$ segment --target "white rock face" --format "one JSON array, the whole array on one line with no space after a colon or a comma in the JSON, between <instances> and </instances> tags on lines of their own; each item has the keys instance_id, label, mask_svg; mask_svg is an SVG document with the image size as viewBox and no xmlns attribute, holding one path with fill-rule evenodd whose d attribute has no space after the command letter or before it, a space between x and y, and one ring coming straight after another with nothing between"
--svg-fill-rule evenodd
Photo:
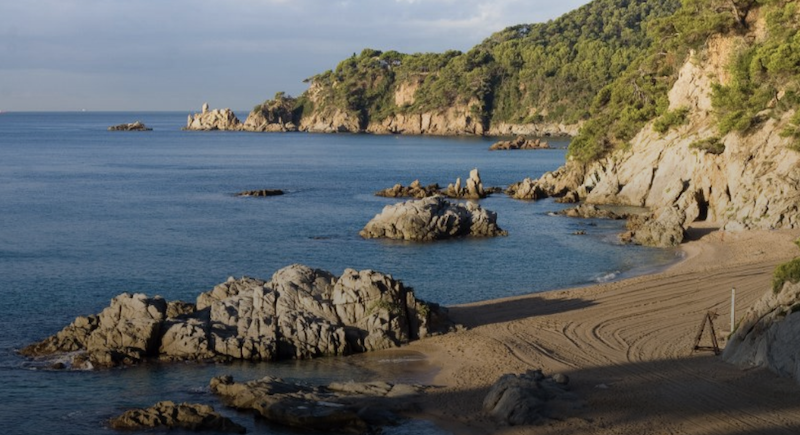
<instances>
[{"instance_id":1,"label":"white rock face","mask_svg":"<svg viewBox=\"0 0 800 435\"><path fill-rule=\"evenodd\" d=\"M402 240L429 241L468 236L477 237L507 236L507 232L499 228L496 223L496 213L486 210L471 202L464 204L452 204L440 195L418 200L412 200L397 204L386 206L383 211L372 219L359 234L365 238L386 238Z\"/></svg>"},{"instance_id":2,"label":"white rock face","mask_svg":"<svg viewBox=\"0 0 800 435\"><path fill-rule=\"evenodd\" d=\"M722 355L724 360L744 368L765 367L783 377L792 378L800 384L800 314L796 313L800 305L800 285L786 282L779 293L775 294L771 289L754 306L750 308L739 322L737 329L730 339Z\"/></svg>"}]
</instances>

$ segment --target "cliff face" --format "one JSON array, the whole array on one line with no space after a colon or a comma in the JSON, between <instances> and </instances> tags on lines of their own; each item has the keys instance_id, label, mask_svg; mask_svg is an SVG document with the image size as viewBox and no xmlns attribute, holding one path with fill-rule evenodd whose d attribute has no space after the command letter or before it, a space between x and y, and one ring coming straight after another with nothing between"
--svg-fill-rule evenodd
<instances>
[{"instance_id":1,"label":"cliff face","mask_svg":"<svg viewBox=\"0 0 800 435\"><path fill-rule=\"evenodd\" d=\"M731 337L722 355L724 360L744 368L765 367L783 377L791 378L800 383L800 352L797 351L800 334L800 316L797 312L800 301L800 284L786 283L779 293L768 291L754 306L750 308L739 322L737 329Z\"/></svg>"},{"instance_id":2,"label":"cliff face","mask_svg":"<svg viewBox=\"0 0 800 435\"><path fill-rule=\"evenodd\" d=\"M586 167L570 161L555 177L550 173L538 181L544 186L560 183L561 192L550 187L549 193L559 195L571 190L587 202L599 204L619 204L649 207L659 214L669 207L679 215L677 219L684 228L696 220L706 220L718 223L728 230L751 229L794 228L800 226L797 209L800 202L800 154L788 148L789 140L781 137L780 132L792 113L788 113L779 119L770 119L746 134L731 133L719 138L711 104L712 84L727 82L726 66L744 39L740 37L725 37L711 41L706 53L693 53L683 66L678 79L669 94L670 109L687 109L686 123L673 127L663 134L654 131L652 121L635 136L629 149L618 151ZM716 144L712 148L702 144Z\"/></svg>"}]
</instances>

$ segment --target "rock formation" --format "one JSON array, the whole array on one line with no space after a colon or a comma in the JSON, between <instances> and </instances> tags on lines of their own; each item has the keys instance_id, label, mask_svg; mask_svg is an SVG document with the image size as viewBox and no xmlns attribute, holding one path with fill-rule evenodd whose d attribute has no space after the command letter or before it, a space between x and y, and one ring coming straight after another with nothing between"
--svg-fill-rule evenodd
<instances>
[{"instance_id":1,"label":"rock formation","mask_svg":"<svg viewBox=\"0 0 800 435\"><path fill-rule=\"evenodd\" d=\"M800 283L785 282L777 293L770 289L758 302L751 307L739 321L722 354L723 360L744 368L765 367L783 377L791 378L800 384L800 316L797 312L800 308Z\"/></svg>"},{"instance_id":2,"label":"rock formation","mask_svg":"<svg viewBox=\"0 0 800 435\"><path fill-rule=\"evenodd\" d=\"M250 410L272 423L304 430L344 433L377 433L382 426L395 425L404 420L396 413L409 411L417 408L412 400L426 387L414 385L400 384L395 385L383 382L353 383L333 383L327 386L312 386L286 382L278 378L270 377L237 384L230 375L211 379L210 388L228 406L243 410Z\"/></svg>"},{"instance_id":3,"label":"rock formation","mask_svg":"<svg viewBox=\"0 0 800 435\"><path fill-rule=\"evenodd\" d=\"M279 93L273 100L269 100L258 106L250 113L242 127L244 131L263 132L289 132L298 131L298 127L294 120L294 112L295 99Z\"/></svg>"},{"instance_id":4,"label":"rock formation","mask_svg":"<svg viewBox=\"0 0 800 435\"><path fill-rule=\"evenodd\" d=\"M152 128L148 128L145 124L140 121L137 121L132 123L126 123L108 127L108 131L152 131Z\"/></svg>"},{"instance_id":5,"label":"rock formation","mask_svg":"<svg viewBox=\"0 0 800 435\"><path fill-rule=\"evenodd\" d=\"M377 196L395 198L402 197L423 198L440 194L440 188L438 184L433 184L423 187L418 180L414 180L409 186L405 187L400 184L396 184L395 186L379 191L374 194Z\"/></svg>"},{"instance_id":6,"label":"rock formation","mask_svg":"<svg viewBox=\"0 0 800 435\"><path fill-rule=\"evenodd\" d=\"M193 431L213 431L217 432L242 434L246 433L246 429L214 411L213 407L207 405L183 403L179 404L169 401L162 401L149 408L129 410L117 417L110 419L109 424L111 428L119 430L132 430L145 431L149 429L181 429Z\"/></svg>"},{"instance_id":7,"label":"rock formation","mask_svg":"<svg viewBox=\"0 0 800 435\"><path fill-rule=\"evenodd\" d=\"M558 374L551 377L545 377L541 370L531 370L521 375L508 374L503 376L492 386L483 403L483 409L496 420L504 424L513 425L522 425L541 424L549 420L565 420L576 409L582 408L584 405L574 393L569 392L567 384L569 380L565 375Z\"/></svg>"},{"instance_id":8,"label":"rock formation","mask_svg":"<svg viewBox=\"0 0 800 435\"><path fill-rule=\"evenodd\" d=\"M507 232L499 228L496 223L496 213L482 208L478 205L470 202L463 204L452 204L440 195L419 200L412 200L397 204L384 207L383 211L368 222L364 229L359 234L365 238L386 238L404 240L429 241L468 236L479 237L507 236Z\"/></svg>"},{"instance_id":9,"label":"rock formation","mask_svg":"<svg viewBox=\"0 0 800 435\"><path fill-rule=\"evenodd\" d=\"M282 190L276 189L261 189L259 190L252 190L239 192L235 194L235 196L246 197L260 197L277 196L285 194Z\"/></svg>"},{"instance_id":10,"label":"rock formation","mask_svg":"<svg viewBox=\"0 0 800 435\"><path fill-rule=\"evenodd\" d=\"M505 141L499 141L493 144L488 150L523 150L544 149L548 149L550 148L548 143L543 141L538 138L529 139L521 135L514 138L516 139Z\"/></svg>"},{"instance_id":11,"label":"rock formation","mask_svg":"<svg viewBox=\"0 0 800 435\"><path fill-rule=\"evenodd\" d=\"M509 186L505 191L508 196L514 199L527 200L537 200L545 198L549 196L540 186L539 183L529 178L525 178L523 181L515 183Z\"/></svg>"},{"instance_id":12,"label":"rock formation","mask_svg":"<svg viewBox=\"0 0 800 435\"><path fill-rule=\"evenodd\" d=\"M340 355L395 347L432 334L448 331L451 326L444 308L415 299L412 290L387 275L369 270L357 271L347 268L340 277L301 265L291 265L276 272L269 282L252 278L231 279L198 296L196 304L170 303L159 297L149 298L142 294L117 296L99 316L80 317L57 334L20 351L23 355L34 357L72 353L71 368L86 368L133 364L152 357L167 360L225 360L240 359L256 361L293 358L302 359L330 355ZM176 316L167 317L169 311Z\"/></svg>"},{"instance_id":13,"label":"rock formation","mask_svg":"<svg viewBox=\"0 0 800 435\"><path fill-rule=\"evenodd\" d=\"M713 83L727 83L730 79L726 69L742 36L712 37L706 53L692 53L681 69L677 80L669 94L669 110L688 108L687 122L662 134L653 130L652 123L645 126L630 142L630 148L616 151L599 161L588 164L571 161L557 171L546 174L534 182L546 195L560 197L569 194L590 203L642 206L652 209L652 215L643 222L632 223L637 229L631 240L647 244L668 245L679 242L685 229L695 220L714 222L726 230L793 228L800 226L800 179L797 175L800 168L800 154L789 147L792 139L779 134L789 121L790 113L778 119L768 119L744 134L732 132L720 138L725 150L716 155L691 146L718 134L711 97ZM663 231L670 233L663 236L655 234Z\"/></svg>"},{"instance_id":14,"label":"rock formation","mask_svg":"<svg viewBox=\"0 0 800 435\"><path fill-rule=\"evenodd\" d=\"M557 214L569 217L593 219L610 219L614 220L627 219L629 215L623 214L618 214L610 210L601 209L595 205L589 204L582 204L577 207L565 209L557 212Z\"/></svg>"},{"instance_id":15,"label":"rock formation","mask_svg":"<svg viewBox=\"0 0 800 435\"><path fill-rule=\"evenodd\" d=\"M208 110L208 103L204 103L201 113L188 116L187 123L185 130L201 130L205 131L216 130L221 130L238 131L242 129L242 124L230 108L222 109Z\"/></svg>"},{"instance_id":16,"label":"rock formation","mask_svg":"<svg viewBox=\"0 0 800 435\"><path fill-rule=\"evenodd\" d=\"M460 178L457 178L455 184L449 184L444 193L447 197L458 199L478 199L485 198L489 193L484 189L478 169L476 168L472 170L471 169L469 177L466 182L465 186L462 186Z\"/></svg>"}]
</instances>

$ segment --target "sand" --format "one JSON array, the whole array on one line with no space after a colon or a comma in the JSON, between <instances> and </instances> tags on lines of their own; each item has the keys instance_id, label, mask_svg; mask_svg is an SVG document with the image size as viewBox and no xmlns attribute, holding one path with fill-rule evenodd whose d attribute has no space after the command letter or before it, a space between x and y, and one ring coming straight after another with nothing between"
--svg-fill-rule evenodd
<instances>
[{"instance_id":1,"label":"sand","mask_svg":"<svg viewBox=\"0 0 800 435\"><path fill-rule=\"evenodd\" d=\"M694 240L684 244L685 260L665 271L612 283L451 307L451 315L468 330L415 342L405 350L423 353L439 370L433 382L441 387L423 397L421 417L431 419L455 434L795 434L800 433L800 386L763 369L741 370L709 352L692 352L695 336L706 312L713 309L720 315L715 321L723 348L730 325L730 288L736 287L737 318L770 288L773 267L800 254L793 242L800 235L798 231L721 232L708 228L694 228L690 234ZM548 373L565 373L571 378L571 387L587 404L572 417L538 426L509 427L496 424L482 412L482 401L492 383L505 373L521 373L530 369L541 369ZM711 344L706 335L702 344Z\"/></svg>"}]
</instances>

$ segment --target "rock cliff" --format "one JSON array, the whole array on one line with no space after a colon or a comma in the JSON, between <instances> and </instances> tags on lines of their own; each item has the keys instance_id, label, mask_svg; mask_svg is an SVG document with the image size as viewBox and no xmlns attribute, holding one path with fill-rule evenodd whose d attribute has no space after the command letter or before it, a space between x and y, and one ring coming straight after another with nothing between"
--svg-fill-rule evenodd
<instances>
[{"instance_id":1,"label":"rock cliff","mask_svg":"<svg viewBox=\"0 0 800 435\"><path fill-rule=\"evenodd\" d=\"M524 183L516 192L530 192L534 197L571 195L589 203L629 205L650 207L653 213L633 225L632 238L642 244L668 245L679 243L683 240L683 230L697 220L714 222L727 230L793 228L799 226L798 207L800 199L800 153L789 149L789 139L781 137L780 133L791 113L779 119L769 119L746 134L732 133L718 138L710 95L713 84L728 81L725 67L730 61L742 36L713 38L706 52L691 54L681 69L677 81L669 93L670 109L684 108L687 112L687 123L671 127L664 135L655 131L651 122L632 139L630 149L619 150L599 161L586 165L571 161L557 171L545 174L533 186ZM651 237L666 230L675 233L674 237ZM704 145L714 143L713 149Z\"/></svg>"},{"instance_id":2,"label":"rock cliff","mask_svg":"<svg viewBox=\"0 0 800 435\"><path fill-rule=\"evenodd\" d=\"M765 367L783 377L791 378L800 384L800 316L797 312L800 308L800 284L787 281L777 293L770 290L740 319L735 331L730 338L722 355L724 360L744 368Z\"/></svg>"},{"instance_id":3,"label":"rock cliff","mask_svg":"<svg viewBox=\"0 0 800 435\"><path fill-rule=\"evenodd\" d=\"M113 299L110 306L97 316L79 317L56 335L22 349L20 353L34 358L71 353L72 368L103 367L132 364L155 358L166 360L221 360L240 359L256 361L340 355L395 347L429 335L447 331L451 325L443 308L416 299L412 290L390 276L369 270L357 271L347 268L340 277L301 265L292 265L277 271L269 282L252 278L231 279L198 296L196 304L168 302L159 297L149 298L142 294L123 294Z\"/></svg>"}]
</instances>

